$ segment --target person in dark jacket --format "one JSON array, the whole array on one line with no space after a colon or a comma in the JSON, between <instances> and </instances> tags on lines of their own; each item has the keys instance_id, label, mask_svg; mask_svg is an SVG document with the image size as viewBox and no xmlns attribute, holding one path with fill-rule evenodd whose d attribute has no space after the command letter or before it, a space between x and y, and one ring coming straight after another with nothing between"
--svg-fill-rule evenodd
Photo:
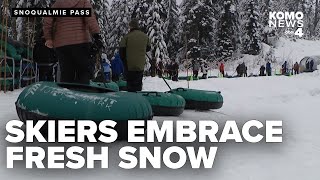
<instances>
[{"instance_id":1,"label":"person in dark jacket","mask_svg":"<svg viewBox=\"0 0 320 180\"><path fill-rule=\"evenodd\" d=\"M117 53L114 58L111 62L112 74L112 81L117 82L115 81L119 81L121 75L123 75L124 71L123 63L120 57L120 55L121 54Z\"/></svg>"},{"instance_id":2,"label":"person in dark jacket","mask_svg":"<svg viewBox=\"0 0 320 180\"><path fill-rule=\"evenodd\" d=\"M298 75L300 71L300 67L298 63L299 62L296 62L293 68L294 70L294 74L297 75Z\"/></svg>"},{"instance_id":3,"label":"person in dark jacket","mask_svg":"<svg viewBox=\"0 0 320 180\"><path fill-rule=\"evenodd\" d=\"M90 70L90 50L93 36L95 47L100 50L103 46L100 34L99 36L100 30L96 17L93 15L90 17L45 17L43 26L44 36L46 40L46 46L50 48L55 48L59 59L59 63L61 71L61 82L89 84L92 73ZM52 6L52 8L89 8L94 15L94 11L89 0L57 0Z\"/></svg>"},{"instance_id":4,"label":"person in dark jacket","mask_svg":"<svg viewBox=\"0 0 320 180\"><path fill-rule=\"evenodd\" d=\"M129 23L130 28L130 32L121 39L120 46L120 56L124 63L126 73L127 81L127 87L129 92L136 92L142 90L142 84L144 68L146 63L146 53L151 50L151 47L149 37L139 29L139 25L138 20L134 19Z\"/></svg>"},{"instance_id":5,"label":"person in dark jacket","mask_svg":"<svg viewBox=\"0 0 320 180\"><path fill-rule=\"evenodd\" d=\"M286 75L288 70L287 66L287 62L286 60L282 66L282 75Z\"/></svg>"},{"instance_id":6,"label":"person in dark jacket","mask_svg":"<svg viewBox=\"0 0 320 180\"><path fill-rule=\"evenodd\" d=\"M172 66L172 72L173 70L172 76L173 74L172 78L172 81L178 81L179 71L179 64L176 62L174 62Z\"/></svg>"},{"instance_id":7,"label":"person in dark jacket","mask_svg":"<svg viewBox=\"0 0 320 180\"><path fill-rule=\"evenodd\" d=\"M260 69L260 76L266 76L265 71L266 69L264 65L262 65Z\"/></svg>"},{"instance_id":8,"label":"person in dark jacket","mask_svg":"<svg viewBox=\"0 0 320 180\"><path fill-rule=\"evenodd\" d=\"M271 64L269 61L266 65L266 68L267 76L272 76L272 69Z\"/></svg>"}]
</instances>

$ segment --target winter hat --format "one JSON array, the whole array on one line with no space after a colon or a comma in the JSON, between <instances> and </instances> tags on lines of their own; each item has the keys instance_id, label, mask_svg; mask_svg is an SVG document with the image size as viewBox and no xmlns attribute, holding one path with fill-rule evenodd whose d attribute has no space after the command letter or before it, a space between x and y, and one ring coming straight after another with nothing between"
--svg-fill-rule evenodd
<instances>
[{"instance_id":1,"label":"winter hat","mask_svg":"<svg viewBox=\"0 0 320 180\"><path fill-rule=\"evenodd\" d=\"M132 19L130 23L129 24L130 27L134 29L138 29L139 27L139 21L136 19Z\"/></svg>"}]
</instances>

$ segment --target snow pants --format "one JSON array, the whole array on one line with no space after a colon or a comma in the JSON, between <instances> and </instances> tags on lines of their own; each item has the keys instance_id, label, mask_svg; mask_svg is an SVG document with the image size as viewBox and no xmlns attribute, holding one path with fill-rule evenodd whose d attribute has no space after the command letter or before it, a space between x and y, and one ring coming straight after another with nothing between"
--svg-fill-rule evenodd
<instances>
[{"instance_id":1,"label":"snow pants","mask_svg":"<svg viewBox=\"0 0 320 180\"><path fill-rule=\"evenodd\" d=\"M60 47L56 49L59 60L59 63L61 71L61 76L60 80L61 82L70 83L85 84L89 85L91 76L91 71L90 66L91 68L90 49L90 44L88 43L85 43L81 44L71 45Z\"/></svg>"},{"instance_id":2,"label":"snow pants","mask_svg":"<svg viewBox=\"0 0 320 180\"><path fill-rule=\"evenodd\" d=\"M127 88L128 92L133 92L142 91L142 87L143 83L142 85L143 75L143 71L128 71L127 74Z\"/></svg>"}]
</instances>

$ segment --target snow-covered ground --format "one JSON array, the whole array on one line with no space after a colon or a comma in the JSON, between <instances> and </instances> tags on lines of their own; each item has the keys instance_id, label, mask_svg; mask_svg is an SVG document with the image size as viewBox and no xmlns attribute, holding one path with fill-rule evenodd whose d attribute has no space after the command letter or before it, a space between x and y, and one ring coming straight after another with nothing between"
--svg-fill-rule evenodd
<instances>
[{"instance_id":1,"label":"snow-covered ground","mask_svg":"<svg viewBox=\"0 0 320 180\"><path fill-rule=\"evenodd\" d=\"M110 145L110 160L109 169L81 170L76 171L66 170L27 170L19 166L12 170L6 169L6 160L5 149L9 144L4 140L6 135L5 124L10 120L18 118L15 111L15 101L20 91L10 92L6 94L0 93L0 153L0 179L30 179L34 180L51 179L109 179L138 180L151 178L155 180L160 179L195 180L209 179L222 180L248 179L257 180L283 179L298 180L304 179L313 180L319 179L320 155L320 130L319 112L320 102L320 71L312 74L303 74L292 77L270 77L226 79L213 79L190 82L190 88L221 91L225 99L224 106L221 110L205 112L186 111L179 117L170 118L176 120L216 120L219 124L229 120L235 120L240 124L253 119L262 121L269 120L284 120L284 142L280 144L241 144L227 143L219 146L214 168L207 170L193 170L187 167L179 170L170 170L166 168L155 170L150 168L143 170L125 170L118 168L119 159L117 154L118 150L127 144L121 142ZM168 91L168 87L160 78L145 78L144 83L144 90ZM173 87L187 87L187 80L178 82L168 82ZM161 121L169 118L155 117L156 120Z\"/></svg>"}]
</instances>

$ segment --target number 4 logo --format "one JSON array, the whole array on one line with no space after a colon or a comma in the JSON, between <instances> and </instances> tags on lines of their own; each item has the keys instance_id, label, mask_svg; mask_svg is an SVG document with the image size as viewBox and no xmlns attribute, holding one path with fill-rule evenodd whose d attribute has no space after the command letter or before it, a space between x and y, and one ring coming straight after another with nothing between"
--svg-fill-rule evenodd
<instances>
[{"instance_id":1,"label":"number 4 logo","mask_svg":"<svg viewBox=\"0 0 320 180\"><path fill-rule=\"evenodd\" d=\"M301 38L304 34L302 28L298 28L295 33L295 35L300 37Z\"/></svg>"}]
</instances>

